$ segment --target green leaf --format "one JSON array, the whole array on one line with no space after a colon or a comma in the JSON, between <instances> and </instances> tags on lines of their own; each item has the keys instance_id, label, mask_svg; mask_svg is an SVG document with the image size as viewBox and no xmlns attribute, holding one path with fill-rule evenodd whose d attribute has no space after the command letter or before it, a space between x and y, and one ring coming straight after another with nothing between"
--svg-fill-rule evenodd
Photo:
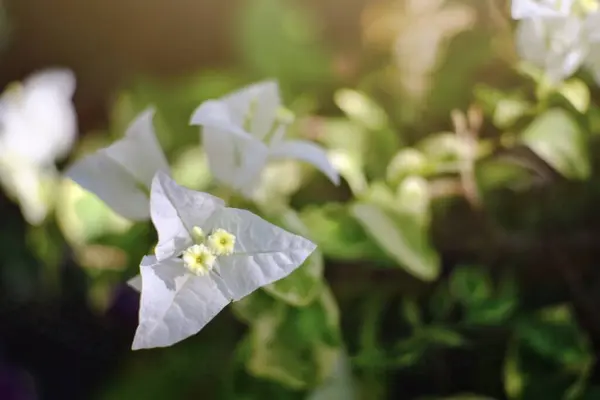
<instances>
[{"instance_id":1,"label":"green leaf","mask_svg":"<svg viewBox=\"0 0 600 400\"><path fill-rule=\"evenodd\" d=\"M430 299L428 307L434 322L440 322L444 321L448 318L456 304L454 297L451 295L450 290L445 282L441 282L435 289Z\"/></svg>"},{"instance_id":2,"label":"green leaf","mask_svg":"<svg viewBox=\"0 0 600 400\"><path fill-rule=\"evenodd\" d=\"M516 298L506 299L508 298L494 298L490 299L486 299L478 303L468 305L465 317L465 322L476 325L499 325L505 322L512 317L517 305Z\"/></svg>"},{"instance_id":3,"label":"green leaf","mask_svg":"<svg viewBox=\"0 0 600 400\"><path fill-rule=\"evenodd\" d=\"M432 345L451 348L464 346L467 340L459 333L441 326L427 326L417 331L418 337L423 340Z\"/></svg>"},{"instance_id":4,"label":"green leaf","mask_svg":"<svg viewBox=\"0 0 600 400\"><path fill-rule=\"evenodd\" d=\"M387 166L386 179L392 186L396 186L398 184L406 177L410 175L426 175L431 172L432 167L423 153L413 148L406 148L401 150L395 155Z\"/></svg>"},{"instance_id":5,"label":"green leaf","mask_svg":"<svg viewBox=\"0 0 600 400\"><path fill-rule=\"evenodd\" d=\"M231 309L236 317L245 323L249 325L268 314L273 314L282 313L285 303L279 302L274 298L263 291L258 290L236 302L232 302Z\"/></svg>"},{"instance_id":6,"label":"green leaf","mask_svg":"<svg viewBox=\"0 0 600 400\"><path fill-rule=\"evenodd\" d=\"M250 330L251 354L247 363L247 370L255 376L276 381L289 388L298 389L314 388L323 383L331 374L340 353L339 315L335 301L328 290L323 290L319 299L307 307L301 308L293 308L281 303L277 306L277 312L264 313L253 321Z\"/></svg>"},{"instance_id":7,"label":"green leaf","mask_svg":"<svg viewBox=\"0 0 600 400\"><path fill-rule=\"evenodd\" d=\"M590 92L588 87L585 82L576 78L572 78L562 83L562 85L558 88L558 92L578 111L583 114L587 112L590 104Z\"/></svg>"},{"instance_id":8,"label":"green leaf","mask_svg":"<svg viewBox=\"0 0 600 400\"><path fill-rule=\"evenodd\" d=\"M451 276L449 285L451 294L462 303L466 305L477 304L492 297L493 287L488 275L480 266L458 266L453 272Z\"/></svg>"},{"instance_id":9,"label":"green leaf","mask_svg":"<svg viewBox=\"0 0 600 400\"><path fill-rule=\"evenodd\" d=\"M287 277L263 288L269 294L293 306L303 307L309 304L318 296L323 284L323 257L320 251L316 250L302 265Z\"/></svg>"},{"instance_id":10,"label":"green leaf","mask_svg":"<svg viewBox=\"0 0 600 400\"><path fill-rule=\"evenodd\" d=\"M389 123L386 113L379 105L364 93L359 91L348 89L340 89L335 93L334 98L336 105L351 119L372 130L380 130L386 128Z\"/></svg>"},{"instance_id":11,"label":"green leaf","mask_svg":"<svg viewBox=\"0 0 600 400\"><path fill-rule=\"evenodd\" d=\"M501 129L506 129L511 127L522 117L526 115L534 109L533 105L527 101L519 98L502 98L496 105L493 116L493 122L495 126Z\"/></svg>"},{"instance_id":12,"label":"green leaf","mask_svg":"<svg viewBox=\"0 0 600 400\"><path fill-rule=\"evenodd\" d=\"M421 224L424 228L428 227L431 219L430 206L431 195L428 181L421 177L415 176L410 176L403 180L401 184L397 188L395 197L398 210L407 213L414 217L417 222Z\"/></svg>"},{"instance_id":13,"label":"green leaf","mask_svg":"<svg viewBox=\"0 0 600 400\"><path fill-rule=\"evenodd\" d=\"M432 281L438 277L440 270L439 256L429 243L428 232L412 215L399 213L395 214L390 213L375 205L364 203L357 203L352 206L351 210L352 214L360 223L383 250L408 272L416 277L425 281Z\"/></svg>"},{"instance_id":14,"label":"green leaf","mask_svg":"<svg viewBox=\"0 0 600 400\"><path fill-rule=\"evenodd\" d=\"M308 236L316 243L324 255L335 259L344 260L386 260L385 254L372 242L363 228L350 214L348 207L339 203L329 203L323 206L313 206L303 209L300 213L300 217L310 232Z\"/></svg>"},{"instance_id":15,"label":"green leaf","mask_svg":"<svg viewBox=\"0 0 600 400\"><path fill-rule=\"evenodd\" d=\"M80 246L90 242L94 239L108 234L119 233L124 233L132 226L131 222L113 212L108 206L92 193L86 191L71 180L65 179L60 182L58 189L58 200L56 210L56 216L58 225L68 242L74 246Z\"/></svg>"},{"instance_id":16,"label":"green leaf","mask_svg":"<svg viewBox=\"0 0 600 400\"><path fill-rule=\"evenodd\" d=\"M336 104L351 120L364 127L368 130L367 143L365 158L367 171L374 176L378 176L384 173L389 161L400 146L400 141L398 135L389 126L389 120L385 111L377 103L364 93L359 91L348 89L341 89L336 92L334 96L334 100Z\"/></svg>"},{"instance_id":17,"label":"green leaf","mask_svg":"<svg viewBox=\"0 0 600 400\"><path fill-rule=\"evenodd\" d=\"M517 343L515 340L511 339L508 345L504 362L503 372L504 376L504 385L505 391L509 399L514 400L520 399L523 391L524 381L525 378L521 369Z\"/></svg>"},{"instance_id":18,"label":"green leaf","mask_svg":"<svg viewBox=\"0 0 600 400\"><path fill-rule=\"evenodd\" d=\"M308 394L306 400L353 400L358 399L358 394L356 391L356 387L352 373L350 362L347 355L342 351L341 351L335 364L335 366L331 376L320 386Z\"/></svg>"},{"instance_id":19,"label":"green leaf","mask_svg":"<svg viewBox=\"0 0 600 400\"><path fill-rule=\"evenodd\" d=\"M507 188L515 190L521 189L529 187L533 180L533 176L532 172L523 166L509 160L501 159L489 159L476 164L476 174L477 184L480 189L484 191L490 191L498 189Z\"/></svg>"},{"instance_id":20,"label":"green leaf","mask_svg":"<svg viewBox=\"0 0 600 400\"><path fill-rule=\"evenodd\" d=\"M438 163L443 162L454 162L460 159L463 145L456 134L453 132L440 132L438 133L431 134L417 144L416 148L423 153L427 160Z\"/></svg>"},{"instance_id":21,"label":"green leaf","mask_svg":"<svg viewBox=\"0 0 600 400\"><path fill-rule=\"evenodd\" d=\"M414 328L418 327L422 325L421 311L417 302L411 299L404 299L402 302L402 313L406 321Z\"/></svg>"},{"instance_id":22,"label":"green leaf","mask_svg":"<svg viewBox=\"0 0 600 400\"><path fill-rule=\"evenodd\" d=\"M535 119L522 134L521 141L530 148L541 158L567 178L572 179L587 179L591 172L589 156L587 149L587 137L578 124L566 111L554 108L549 110Z\"/></svg>"},{"instance_id":23,"label":"green leaf","mask_svg":"<svg viewBox=\"0 0 600 400\"><path fill-rule=\"evenodd\" d=\"M592 356L590 346L587 338L581 331L574 318L569 306L557 306L541 310L533 316L525 318L518 323L517 328L518 337L531 348L542 356L555 361L570 369L580 369L585 367Z\"/></svg>"},{"instance_id":24,"label":"green leaf","mask_svg":"<svg viewBox=\"0 0 600 400\"><path fill-rule=\"evenodd\" d=\"M187 148L179 153L176 157L171 169L173 177L179 184L194 190L205 190L211 182L212 178L208 165L208 161L205 153L200 146Z\"/></svg>"}]
</instances>

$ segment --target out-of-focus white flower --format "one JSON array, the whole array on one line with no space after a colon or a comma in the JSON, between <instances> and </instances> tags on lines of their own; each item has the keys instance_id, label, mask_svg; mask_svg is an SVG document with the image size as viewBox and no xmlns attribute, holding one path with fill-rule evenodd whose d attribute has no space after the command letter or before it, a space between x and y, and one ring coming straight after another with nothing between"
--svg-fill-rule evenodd
<instances>
[{"instance_id":1,"label":"out-of-focus white flower","mask_svg":"<svg viewBox=\"0 0 600 400\"><path fill-rule=\"evenodd\" d=\"M191 118L191 124L202 126L203 143L212 173L217 180L251 198L260 180L262 170L269 160L291 158L311 163L327 176L334 184L339 184L339 175L328 160L324 149L312 142L301 140L285 140L284 136L291 119L282 110L278 86L276 82L266 81L249 86L220 99L204 102L194 112Z\"/></svg>"},{"instance_id":2,"label":"out-of-focus white flower","mask_svg":"<svg viewBox=\"0 0 600 400\"><path fill-rule=\"evenodd\" d=\"M511 9L512 18L517 20L521 19L541 17L565 17L570 15L573 5L578 0L512 0Z\"/></svg>"},{"instance_id":3,"label":"out-of-focus white flower","mask_svg":"<svg viewBox=\"0 0 600 400\"><path fill-rule=\"evenodd\" d=\"M140 266L141 280L138 276L128 283L141 291L139 323L131 349L137 349L169 346L197 333L231 301L239 300L262 286L267 285L285 277L303 263L316 247L312 242L275 226L248 211L225 207L223 201L213 196L178 186L170 177L158 171L152 183L150 204L152 221L158 233L159 240L154 256L144 257Z\"/></svg>"},{"instance_id":4,"label":"out-of-focus white flower","mask_svg":"<svg viewBox=\"0 0 600 400\"><path fill-rule=\"evenodd\" d=\"M67 170L66 175L85 189L93 193L120 215L131 220L146 220L150 218L149 201L150 186L155 173L159 171L169 172L168 163L156 137L152 123L154 109L150 108L140 113L128 128L124 137L111 145L81 159L76 162Z\"/></svg>"},{"instance_id":5,"label":"out-of-focus white flower","mask_svg":"<svg viewBox=\"0 0 600 400\"><path fill-rule=\"evenodd\" d=\"M32 74L22 84L14 84L5 91L0 99L0 180L8 193L16 198L19 202L24 216L29 223L38 224L44 219L48 211L49 203L44 187L50 185L56 176L55 162L68 154L76 137L77 131L77 118L72 99L76 85L75 75L69 70L63 69L49 69Z\"/></svg>"},{"instance_id":6,"label":"out-of-focus white flower","mask_svg":"<svg viewBox=\"0 0 600 400\"><path fill-rule=\"evenodd\" d=\"M523 59L544 70L550 82L556 83L570 76L578 70L584 62L589 53L590 39L584 21L575 15L566 17L548 18L531 18L520 21L516 32L517 50Z\"/></svg>"}]
</instances>

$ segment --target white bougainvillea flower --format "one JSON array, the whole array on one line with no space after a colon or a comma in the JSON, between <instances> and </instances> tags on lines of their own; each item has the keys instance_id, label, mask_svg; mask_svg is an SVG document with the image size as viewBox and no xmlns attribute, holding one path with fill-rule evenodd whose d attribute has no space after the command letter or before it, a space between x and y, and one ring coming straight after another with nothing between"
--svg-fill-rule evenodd
<instances>
[{"instance_id":1,"label":"white bougainvillea flower","mask_svg":"<svg viewBox=\"0 0 600 400\"><path fill-rule=\"evenodd\" d=\"M230 302L239 300L261 287L282 279L303 263L316 247L312 242L269 223L249 211L225 207L223 201L208 194L198 192L179 186L166 174L158 171L152 183L150 204L152 220L158 233L159 241L154 256L144 257L140 267L141 280L136 277L128 283L141 291L139 322L132 348L137 349L169 346L197 333Z\"/></svg>"},{"instance_id":2,"label":"white bougainvillea flower","mask_svg":"<svg viewBox=\"0 0 600 400\"><path fill-rule=\"evenodd\" d=\"M512 0L511 7L511 14L513 19L517 19L536 18L541 17L545 18L550 17L565 17L570 15L573 5L578 0Z\"/></svg>"},{"instance_id":3,"label":"white bougainvillea flower","mask_svg":"<svg viewBox=\"0 0 600 400\"><path fill-rule=\"evenodd\" d=\"M250 198L260 181L262 171L268 161L278 159L294 159L310 163L322 172L335 184L339 184L339 175L327 158L325 150L315 143L302 140L285 140L284 135L290 120L282 111L278 83L271 81L266 81L243 88L239 91L217 100L211 100L203 103L193 112L190 124L202 126L202 139L212 173L216 179Z\"/></svg>"},{"instance_id":4,"label":"white bougainvillea flower","mask_svg":"<svg viewBox=\"0 0 600 400\"><path fill-rule=\"evenodd\" d=\"M123 138L109 146L79 160L68 169L66 175L85 189L95 194L117 213L130 220L145 220L150 218L149 201L150 186L155 173L159 171L169 172L168 163L156 137L152 122L154 111L152 107L140 113L128 128Z\"/></svg>"},{"instance_id":5,"label":"white bougainvillea flower","mask_svg":"<svg viewBox=\"0 0 600 400\"><path fill-rule=\"evenodd\" d=\"M9 194L15 197L19 202L25 218L29 223L38 224L45 218L49 205L44 193L43 186L53 180L56 176L55 162L65 157L71 149L77 133L77 118L72 99L76 85L75 76L69 69L48 69L32 74L21 84L11 84L0 98L0 181Z\"/></svg>"},{"instance_id":6,"label":"white bougainvillea flower","mask_svg":"<svg viewBox=\"0 0 600 400\"><path fill-rule=\"evenodd\" d=\"M517 50L523 59L544 70L550 82L557 83L572 75L581 67L589 53L590 41L584 21L580 17L570 16L569 17L545 18L533 18L521 20L516 30Z\"/></svg>"}]
</instances>

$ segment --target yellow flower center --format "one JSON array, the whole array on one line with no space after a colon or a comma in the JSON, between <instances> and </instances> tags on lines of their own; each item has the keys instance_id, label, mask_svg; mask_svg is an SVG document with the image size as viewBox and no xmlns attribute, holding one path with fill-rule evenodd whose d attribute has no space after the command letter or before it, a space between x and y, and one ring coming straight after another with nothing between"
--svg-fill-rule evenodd
<instances>
[{"instance_id":1,"label":"yellow flower center","mask_svg":"<svg viewBox=\"0 0 600 400\"><path fill-rule=\"evenodd\" d=\"M234 235L223 229L217 229L212 233L208 236L207 243L209 249L217 256L227 256L233 254L236 239Z\"/></svg>"},{"instance_id":2,"label":"yellow flower center","mask_svg":"<svg viewBox=\"0 0 600 400\"><path fill-rule=\"evenodd\" d=\"M203 244L195 244L184 251L182 257L185 266L188 270L196 275L204 275L211 271L214 266L217 257Z\"/></svg>"}]
</instances>

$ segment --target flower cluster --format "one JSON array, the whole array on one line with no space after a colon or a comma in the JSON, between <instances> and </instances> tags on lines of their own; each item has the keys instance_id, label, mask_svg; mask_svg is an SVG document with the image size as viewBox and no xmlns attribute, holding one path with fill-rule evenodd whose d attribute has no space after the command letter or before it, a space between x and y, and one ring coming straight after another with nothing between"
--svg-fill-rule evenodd
<instances>
[{"instance_id":1,"label":"flower cluster","mask_svg":"<svg viewBox=\"0 0 600 400\"><path fill-rule=\"evenodd\" d=\"M133 343L133 349L168 346L198 332L231 301L237 301L261 287L282 279L303 263L316 247L312 242L277 227L248 211L226 207L224 201L207 193L196 192L180 186L170 177L170 168L155 134L152 121L155 110L148 108L133 121L121 139L107 147L80 159L68 168L66 175L87 190L95 194L116 212L128 219L141 221L151 219L158 233L158 242L153 255L144 257L140 266L140 275L130 280L129 284L141 292L139 323ZM291 121L289 113L282 112L277 83L269 82L253 85L226 97L201 104L192 116L192 124L202 126L203 146L207 154L211 171L218 182L251 199L260 181L262 171L269 160L283 157L299 159L313 164L322 171L335 183L339 183L339 176L328 161L325 150L313 143L299 140L283 140L285 130Z\"/></svg>"},{"instance_id":2,"label":"flower cluster","mask_svg":"<svg viewBox=\"0 0 600 400\"><path fill-rule=\"evenodd\" d=\"M576 72L582 66L591 72L596 81L600 83L600 8L597 0L512 0L512 18L520 20L516 32L517 50L523 59L542 69L551 83L557 83L567 78Z\"/></svg>"},{"instance_id":3,"label":"flower cluster","mask_svg":"<svg viewBox=\"0 0 600 400\"><path fill-rule=\"evenodd\" d=\"M239 300L259 288L284 278L303 263L316 247L311 241L284 230L245 210L226 207L225 201L206 193L196 192L178 185L170 176L170 167L153 129L154 108L148 108L133 120L122 138L109 146L79 159L68 168L65 175L96 196L124 218L138 221L151 220L159 236L153 255L144 256L140 266L140 274L128 283L141 292L139 323L133 343L133 349L169 346L198 332L230 302ZM267 82L250 86L226 97L201 104L191 118L192 124L202 126L203 145L208 157L211 170L216 180L250 199L260 182L262 171L270 159L291 158L312 163L338 185L339 176L327 159L325 150L313 143L300 140L284 140L285 129L293 121L289 112L282 111L277 83ZM40 189L40 175L54 169L54 162L70 150L76 134L76 115L71 99L76 86L73 74L65 70L50 70L32 76L16 89L8 90L0 101L0 182L14 191L30 223L41 222L47 210L28 206L31 192Z\"/></svg>"}]
</instances>

